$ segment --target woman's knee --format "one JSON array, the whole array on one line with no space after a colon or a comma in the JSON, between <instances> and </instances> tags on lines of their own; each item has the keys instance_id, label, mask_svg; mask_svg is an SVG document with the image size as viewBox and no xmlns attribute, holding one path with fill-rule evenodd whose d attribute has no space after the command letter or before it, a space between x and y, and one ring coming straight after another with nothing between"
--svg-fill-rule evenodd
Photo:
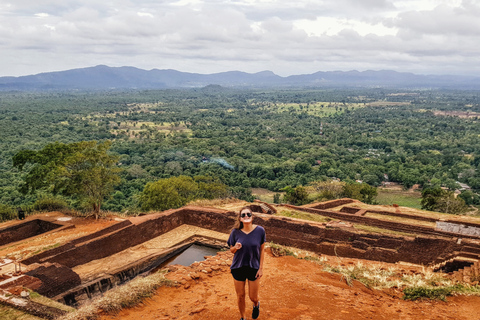
<instances>
[{"instance_id":1,"label":"woman's knee","mask_svg":"<svg viewBox=\"0 0 480 320\"><path fill-rule=\"evenodd\" d=\"M240 300L245 300L246 295L245 291L241 292L237 292L237 298Z\"/></svg>"}]
</instances>

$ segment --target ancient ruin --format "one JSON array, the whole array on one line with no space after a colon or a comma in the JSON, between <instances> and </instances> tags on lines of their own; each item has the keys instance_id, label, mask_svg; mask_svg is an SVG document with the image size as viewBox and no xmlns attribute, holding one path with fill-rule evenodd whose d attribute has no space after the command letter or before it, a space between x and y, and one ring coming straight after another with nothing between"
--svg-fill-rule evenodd
<instances>
[{"instance_id":1,"label":"ancient ruin","mask_svg":"<svg viewBox=\"0 0 480 320\"><path fill-rule=\"evenodd\" d=\"M0 288L6 292L20 284L50 298L77 307L87 300L98 295L141 274L147 274L193 244L203 244L222 250L226 245L226 240L236 217L236 212L214 208L187 206L182 208L121 220L105 228L19 261L4 260L0 266ZM332 222L322 223L278 216L275 206L259 202L252 203L252 208L256 213L256 222L264 227L268 235L268 241L321 254L353 258L358 258L392 263L405 262L426 266L440 272L449 272L456 280L469 282L479 280L480 236L475 232L467 233L462 231L467 227L445 229L445 225L462 225L457 221L437 220L416 215L402 213L398 210L386 211L358 208L350 198L302 206L284 206L297 211L303 211L328 217ZM73 227L68 221L28 219L0 230L0 241L3 246L51 232ZM377 233L355 230L351 224L359 224L394 231L398 233ZM403 222L380 219L382 216L394 216ZM473 231L480 226L472 223L462 223Z\"/></svg>"}]
</instances>

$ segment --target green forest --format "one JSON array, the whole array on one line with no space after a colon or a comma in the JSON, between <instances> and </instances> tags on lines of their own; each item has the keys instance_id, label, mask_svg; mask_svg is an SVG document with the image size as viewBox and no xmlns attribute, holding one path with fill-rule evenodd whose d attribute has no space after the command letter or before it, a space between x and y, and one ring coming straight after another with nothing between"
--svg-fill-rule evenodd
<instances>
[{"instance_id":1,"label":"green forest","mask_svg":"<svg viewBox=\"0 0 480 320\"><path fill-rule=\"evenodd\" d=\"M99 205L102 210L137 212L148 207L143 203L146 187L152 189L159 180L179 177L210 197L217 195L251 199L251 188L262 188L277 191L308 185L313 182L337 180L349 182L359 181L375 187L387 182L401 183L406 189L418 183L423 189L443 187L448 190L462 189L466 185L472 189L462 192L467 204L478 204L477 194L480 190L480 93L475 91L406 90L388 89L267 89L232 89L212 85L204 88L175 90L84 92L0 92L0 208L14 208L31 205L56 193L56 189L41 184L36 188L24 188L36 163L25 161L14 166L14 157L27 151L38 151L54 143L73 144L91 141L108 142L108 152L114 156L120 179L110 185L111 191ZM57 197L73 208L82 209L82 202L65 192L57 192Z\"/></svg>"}]
</instances>

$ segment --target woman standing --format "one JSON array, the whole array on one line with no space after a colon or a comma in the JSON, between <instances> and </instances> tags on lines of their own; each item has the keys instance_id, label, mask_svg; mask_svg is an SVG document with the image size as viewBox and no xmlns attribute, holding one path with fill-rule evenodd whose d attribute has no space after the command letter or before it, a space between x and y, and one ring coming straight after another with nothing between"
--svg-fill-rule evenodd
<instances>
[{"instance_id":1,"label":"woman standing","mask_svg":"<svg viewBox=\"0 0 480 320\"><path fill-rule=\"evenodd\" d=\"M259 288L259 281L263 274L264 249L266 238L265 231L263 227L253 224L253 215L250 207L244 207L240 210L238 218L227 242L230 247L230 250L234 255L231 267L231 272L234 279L234 283L237 296L237 300L239 311L241 316L241 320L246 320L245 313L245 285L248 278L248 287L249 297L253 304L252 318L257 319L260 312L260 305L258 296Z\"/></svg>"}]
</instances>

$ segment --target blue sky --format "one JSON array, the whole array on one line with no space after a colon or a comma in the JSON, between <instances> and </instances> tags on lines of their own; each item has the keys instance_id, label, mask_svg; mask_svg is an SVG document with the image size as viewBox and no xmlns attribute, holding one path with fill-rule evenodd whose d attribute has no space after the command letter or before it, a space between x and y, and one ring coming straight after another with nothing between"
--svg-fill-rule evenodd
<instances>
[{"instance_id":1,"label":"blue sky","mask_svg":"<svg viewBox=\"0 0 480 320\"><path fill-rule=\"evenodd\" d=\"M111 0L1 0L0 5L0 76L16 76L94 66L101 64L112 66L132 66L144 69L174 69L187 72L210 73L237 70L251 73L270 70L281 76L313 73L318 71L381 70L385 69L423 74L443 74L480 75L480 1L474 0L261 0Z\"/></svg>"}]
</instances>

